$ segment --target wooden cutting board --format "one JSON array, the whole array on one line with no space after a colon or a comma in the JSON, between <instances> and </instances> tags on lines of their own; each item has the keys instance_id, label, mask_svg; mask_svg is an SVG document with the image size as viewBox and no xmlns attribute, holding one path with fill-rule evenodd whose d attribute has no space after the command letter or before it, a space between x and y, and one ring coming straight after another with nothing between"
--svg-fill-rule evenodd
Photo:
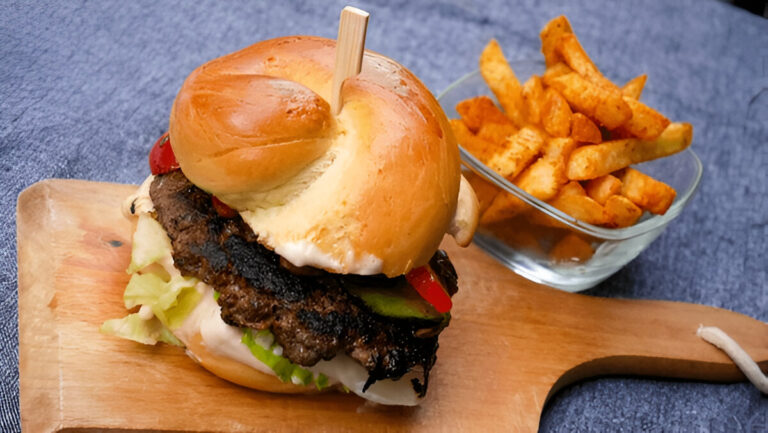
<instances>
[{"instance_id":1,"label":"wooden cutting board","mask_svg":"<svg viewBox=\"0 0 768 433\"><path fill-rule=\"evenodd\" d=\"M204 431L420 431L536 431L544 403L563 386L591 376L623 374L660 376L712 381L740 381L744 378L725 355L694 335L699 324L718 326L735 338L764 370L768 368L768 325L734 312L705 306L671 302L606 299L562 292L523 280L473 246L460 250L448 239L444 244L460 275L460 292L455 296L452 325L441 335L438 357L426 402L415 408L375 406L353 395L287 396L251 391L218 379L195 364L180 348L162 345L147 346L99 334L98 327L106 319L125 316L122 299L130 250L130 223L120 214L120 203L136 186L69 180L49 180L35 184L19 195L17 215L19 275L20 397L22 426L27 432L90 429Z\"/></svg>"}]
</instances>

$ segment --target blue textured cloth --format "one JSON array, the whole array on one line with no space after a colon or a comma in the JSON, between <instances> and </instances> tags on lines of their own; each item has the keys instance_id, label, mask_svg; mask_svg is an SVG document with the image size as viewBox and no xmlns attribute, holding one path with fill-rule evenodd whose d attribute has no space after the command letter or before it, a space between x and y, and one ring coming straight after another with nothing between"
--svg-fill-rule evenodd
<instances>
[{"instance_id":1,"label":"blue textured cloth","mask_svg":"<svg viewBox=\"0 0 768 433\"><path fill-rule=\"evenodd\" d=\"M416 73L434 93L476 67L477 56L490 37L497 37L510 59L539 58L539 30L552 16L567 14L589 55L613 77L630 77L642 72L650 74L644 99L674 119L695 124L694 148L703 161L705 172L699 193L683 213L654 244L626 268L589 293L602 296L677 300L719 306L768 322L768 21L723 3L710 1L648 2L591 1L554 3L487 1L476 5L467 0L417 2L382 1L354 4L372 12L366 47L395 58ZM171 103L185 76L199 64L262 39L289 34L314 34L334 38L342 1L323 5L306 2L74 2L45 1L22 3L0 1L0 187L0 329L0 431L19 431L18 381L17 285L14 204L19 191L37 181L54 177L137 183L147 174L147 150L166 128ZM768 431L768 400L747 384L712 384L632 378L603 378L578 384L561 391L543 411L541 431Z\"/></svg>"}]
</instances>

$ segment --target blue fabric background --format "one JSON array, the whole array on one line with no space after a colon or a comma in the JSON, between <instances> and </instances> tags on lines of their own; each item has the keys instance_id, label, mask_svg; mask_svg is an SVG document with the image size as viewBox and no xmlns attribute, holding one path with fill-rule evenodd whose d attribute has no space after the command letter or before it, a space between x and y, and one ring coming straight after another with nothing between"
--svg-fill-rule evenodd
<instances>
[{"instance_id":1,"label":"blue fabric background","mask_svg":"<svg viewBox=\"0 0 768 433\"><path fill-rule=\"evenodd\" d=\"M510 59L539 58L539 29L552 17L566 13L590 56L612 77L630 77L645 71L650 77L643 98L672 118L695 124L694 148L703 161L705 172L699 193L677 221L640 257L589 294L613 297L679 300L728 308L768 322L768 21L717 1L552 2L492 0L475 4L467 0L379 1L354 4L372 12L366 47L397 59L417 74L435 94L476 66L478 54L490 37L497 37ZM147 175L147 149L166 128L171 102L186 75L199 64L262 39L289 34L313 34L335 38L338 14L346 2L156 2L4 2L0 2L0 199L0 402L2 431L19 431L18 384L17 284L14 213L17 193L37 180L54 177L137 183ZM713 384L633 378L604 378L577 384L559 393L543 412L541 431L768 431L768 400L747 384Z\"/></svg>"}]
</instances>

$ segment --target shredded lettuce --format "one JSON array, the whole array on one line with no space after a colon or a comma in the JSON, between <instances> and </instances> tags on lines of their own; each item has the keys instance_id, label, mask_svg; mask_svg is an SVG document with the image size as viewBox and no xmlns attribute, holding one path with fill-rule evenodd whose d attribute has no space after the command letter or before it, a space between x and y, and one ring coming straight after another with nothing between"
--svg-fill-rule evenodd
<instances>
[{"instance_id":1,"label":"shredded lettuce","mask_svg":"<svg viewBox=\"0 0 768 433\"><path fill-rule=\"evenodd\" d=\"M100 328L100 332L108 335L112 335L145 344L152 345L156 344L158 341L183 347L184 346L158 319L145 320L140 317L138 313L134 313L120 319L113 319L105 321Z\"/></svg>"},{"instance_id":2,"label":"shredded lettuce","mask_svg":"<svg viewBox=\"0 0 768 433\"><path fill-rule=\"evenodd\" d=\"M108 320L99 328L102 333L113 335L146 344L155 344L159 341L180 346L184 345L170 332L181 326L183 322L200 301L201 295L196 288L198 279L179 275L171 277L159 263L171 255L171 245L167 235L160 224L149 215L141 214L133 238L131 261L127 271L132 274L124 293L124 301L126 309L132 309L138 306L149 306L154 316L148 320L143 318L137 313L131 314L121 319Z\"/></svg>"},{"instance_id":3,"label":"shredded lettuce","mask_svg":"<svg viewBox=\"0 0 768 433\"><path fill-rule=\"evenodd\" d=\"M137 226L133 236L131 259L127 273L134 273L150 265L171 254L171 245L166 233L160 224L148 214L141 214L138 218Z\"/></svg>"},{"instance_id":4,"label":"shredded lettuce","mask_svg":"<svg viewBox=\"0 0 768 433\"><path fill-rule=\"evenodd\" d=\"M259 331L254 335L250 329L246 329L241 340L249 349L254 357L269 367L281 381L307 386L314 383L319 391L328 386L328 379L324 374L320 373L315 377L310 371L290 362L288 359L276 354L275 349L279 346L275 343L272 334L266 330Z\"/></svg>"}]
</instances>

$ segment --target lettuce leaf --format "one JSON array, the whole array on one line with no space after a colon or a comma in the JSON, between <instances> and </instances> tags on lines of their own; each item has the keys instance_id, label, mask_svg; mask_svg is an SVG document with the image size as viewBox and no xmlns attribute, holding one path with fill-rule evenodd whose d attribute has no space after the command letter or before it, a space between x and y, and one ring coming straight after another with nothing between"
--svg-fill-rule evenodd
<instances>
[{"instance_id":1,"label":"lettuce leaf","mask_svg":"<svg viewBox=\"0 0 768 433\"><path fill-rule=\"evenodd\" d=\"M143 344L154 345L159 341L182 347L184 346L160 321L155 318L148 320L143 320L137 312L120 319L113 319L105 321L100 328L100 332L107 335L111 335L135 341Z\"/></svg>"},{"instance_id":2,"label":"lettuce leaf","mask_svg":"<svg viewBox=\"0 0 768 433\"><path fill-rule=\"evenodd\" d=\"M140 214L138 218L137 226L132 239L132 246L131 261L126 273L134 273L150 265L171 254L171 246L169 238L159 222L147 214Z\"/></svg>"}]
</instances>

